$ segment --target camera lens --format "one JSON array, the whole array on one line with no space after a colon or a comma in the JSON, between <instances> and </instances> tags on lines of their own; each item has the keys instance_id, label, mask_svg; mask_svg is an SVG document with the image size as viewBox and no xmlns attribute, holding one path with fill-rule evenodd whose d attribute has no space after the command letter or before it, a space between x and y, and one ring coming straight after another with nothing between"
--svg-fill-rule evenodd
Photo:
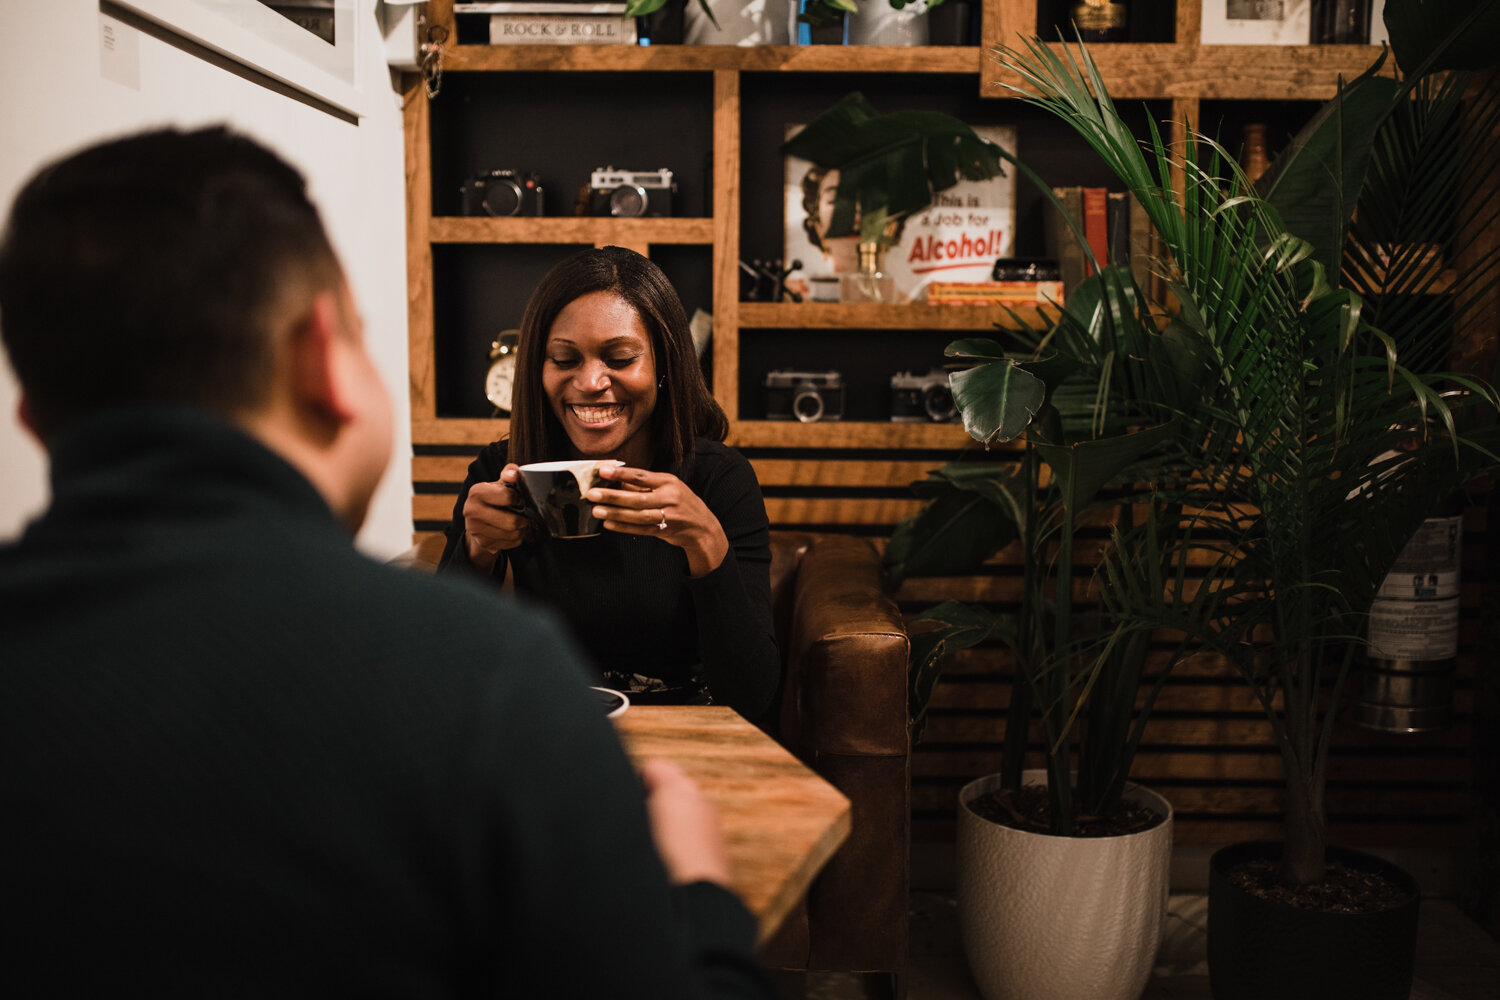
<instances>
[{"instance_id":1,"label":"camera lens","mask_svg":"<svg viewBox=\"0 0 1500 1000\"><path fill-rule=\"evenodd\" d=\"M923 401L925 410L929 418L935 422L949 422L956 416L957 412L950 390L946 385L931 385L924 391Z\"/></svg>"},{"instance_id":2,"label":"camera lens","mask_svg":"<svg viewBox=\"0 0 1500 1000\"><path fill-rule=\"evenodd\" d=\"M819 420L824 412L824 402L816 389L805 386L799 389L792 402L792 413L800 422L813 422Z\"/></svg>"},{"instance_id":3,"label":"camera lens","mask_svg":"<svg viewBox=\"0 0 1500 1000\"><path fill-rule=\"evenodd\" d=\"M519 214L522 205L523 193L519 185L509 178L492 178L487 185L482 203L487 213L492 216L514 216Z\"/></svg>"},{"instance_id":4,"label":"camera lens","mask_svg":"<svg viewBox=\"0 0 1500 1000\"><path fill-rule=\"evenodd\" d=\"M619 217L639 217L645 215L647 204L647 195L644 189L638 186L630 185L622 185L614 190L610 197L610 205L611 215Z\"/></svg>"}]
</instances>

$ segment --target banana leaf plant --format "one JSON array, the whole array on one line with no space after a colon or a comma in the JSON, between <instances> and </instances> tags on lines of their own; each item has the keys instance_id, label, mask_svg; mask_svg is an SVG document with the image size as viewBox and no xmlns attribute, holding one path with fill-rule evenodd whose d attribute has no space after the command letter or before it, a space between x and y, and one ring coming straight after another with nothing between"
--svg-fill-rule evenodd
<instances>
[{"instance_id":1,"label":"banana leaf plant","mask_svg":"<svg viewBox=\"0 0 1500 1000\"><path fill-rule=\"evenodd\" d=\"M932 204L934 195L955 185L959 179L984 180L1003 173L1002 160L1010 157L999 146L979 137L970 126L954 117L937 112L909 111L881 114L857 91L837 101L782 146L784 152L840 172L828 237L848 236L858 230L861 241L888 245L893 241L891 223Z\"/></svg>"},{"instance_id":2,"label":"banana leaf plant","mask_svg":"<svg viewBox=\"0 0 1500 1000\"><path fill-rule=\"evenodd\" d=\"M1118 642L1085 594L1090 573L1079 573L1078 536L1102 520L1132 521L1143 498L1137 485L1178 449L1182 430L1176 411L1192 391L1193 368L1173 327L1148 314L1127 267L1110 265L1071 293L1055 327L1032 328L1019 317L1005 344L981 337L956 341L945 350L951 363L965 366L949 378L969 434L989 446L1025 435L1019 461L953 463L913 487L929 505L896 528L884 560L893 585L910 576L972 573L994 553L1015 544L1022 559L1022 593L1017 609L1004 615L950 601L926 611L912 635L911 703L918 732L945 654L990 640L1008 647L1014 670L1002 757L1002 789L1019 789L1032 717L1038 718L1044 743L1051 833L1073 835L1080 815L1111 817L1118 806L1144 726L1166 674L1158 671L1139 707L1150 637L1131 633ZM1139 544L1132 535L1120 544Z\"/></svg>"},{"instance_id":3,"label":"banana leaf plant","mask_svg":"<svg viewBox=\"0 0 1500 1000\"><path fill-rule=\"evenodd\" d=\"M1146 472L1150 501L1132 506L1139 518L1116 525L1098 569L1108 648L1126 647L1164 628L1187 638L1177 655L1216 653L1243 676L1265 712L1284 765L1286 787L1282 880L1304 885L1324 878L1326 770L1343 683L1362 646L1363 621L1376 590L1405 542L1440 500L1498 466L1500 397L1486 378L1442 370L1453 332L1497 286L1500 261L1477 237L1496 220L1492 176L1500 101L1459 66L1495 64L1483 33L1473 30L1497 5L1388 0L1387 21L1407 74L1393 80L1379 75L1385 55L1322 109L1253 189L1225 148L1199 135L1174 156L1155 128L1144 141L1129 133L1085 48L1054 50L1034 41L997 52L1002 65L1020 76L1022 98L1060 117L1080 134L1144 207L1165 250L1155 267L1166 276L1177 307L1166 328L1193 389L1168 406L1178 432ZM1448 25L1447 33L1402 37L1399 27L1413 19ZM1411 296L1435 292L1434 253L1448 273L1440 298L1413 305ZM1452 143L1453 159L1435 163L1420 146L1428 140ZM1402 242L1422 237L1420 254Z\"/></svg>"}]
</instances>

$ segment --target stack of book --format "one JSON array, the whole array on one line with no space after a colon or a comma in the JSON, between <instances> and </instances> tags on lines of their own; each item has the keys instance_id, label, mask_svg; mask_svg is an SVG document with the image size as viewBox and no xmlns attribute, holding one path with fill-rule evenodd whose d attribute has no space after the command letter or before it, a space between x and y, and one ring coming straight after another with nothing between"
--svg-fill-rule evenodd
<instances>
[{"instance_id":1,"label":"stack of book","mask_svg":"<svg viewBox=\"0 0 1500 1000\"><path fill-rule=\"evenodd\" d=\"M1008 280L1004 281L960 282L933 281L926 286L927 302L932 305L997 305L1016 306L1049 303L1060 305L1064 303L1064 287L1062 281L1046 280Z\"/></svg>"},{"instance_id":2,"label":"stack of book","mask_svg":"<svg viewBox=\"0 0 1500 1000\"><path fill-rule=\"evenodd\" d=\"M1054 187L1053 191L1067 212L1082 228L1089 249L1100 264L1123 264L1130 267L1139 286L1148 287L1151 280L1150 262L1152 231L1150 220L1135 199L1126 192L1109 192L1104 188L1082 187ZM1071 293L1093 270L1081 244L1059 213L1049 204L1045 214L1046 255L1057 261L1064 286Z\"/></svg>"},{"instance_id":3,"label":"stack of book","mask_svg":"<svg viewBox=\"0 0 1500 1000\"><path fill-rule=\"evenodd\" d=\"M625 16L626 2L597 2L593 0L503 0L503 2L461 2L454 5L455 15L489 15L489 42L494 45L528 45L543 44L566 45L637 44L636 19Z\"/></svg>"}]
</instances>

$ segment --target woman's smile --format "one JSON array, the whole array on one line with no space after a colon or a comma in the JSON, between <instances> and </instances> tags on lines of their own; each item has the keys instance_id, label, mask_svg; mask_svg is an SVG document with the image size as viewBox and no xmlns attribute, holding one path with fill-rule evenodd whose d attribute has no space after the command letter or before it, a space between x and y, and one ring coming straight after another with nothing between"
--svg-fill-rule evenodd
<instances>
[{"instance_id":1,"label":"woman's smile","mask_svg":"<svg viewBox=\"0 0 1500 1000\"><path fill-rule=\"evenodd\" d=\"M591 429L597 429L610 425L624 413L625 407L619 404L569 404L573 414L578 421Z\"/></svg>"}]
</instances>

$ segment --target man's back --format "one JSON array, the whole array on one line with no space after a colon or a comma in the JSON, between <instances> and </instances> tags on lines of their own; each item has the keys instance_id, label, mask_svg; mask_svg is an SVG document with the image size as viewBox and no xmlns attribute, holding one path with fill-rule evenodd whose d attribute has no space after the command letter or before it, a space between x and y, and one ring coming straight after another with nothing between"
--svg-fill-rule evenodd
<instances>
[{"instance_id":1,"label":"man's back","mask_svg":"<svg viewBox=\"0 0 1500 1000\"><path fill-rule=\"evenodd\" d=\"M313 488L277 457L232 428L184 410L146 410L77 425L53 442L55 505L18 545L0 552L0 792L10 815L0 879L20 934L6 941L6 977L58 993L136 986L154 994L458 996L488 986L508 995L666 996L690 994L664 875L653 853L637 781L608 728L586 697L572 647L535 614L475 592L375 565L357 555ZM744 917L699 885L708 914L702 936L744 934Z\"/></svg>"}]
</instances>

